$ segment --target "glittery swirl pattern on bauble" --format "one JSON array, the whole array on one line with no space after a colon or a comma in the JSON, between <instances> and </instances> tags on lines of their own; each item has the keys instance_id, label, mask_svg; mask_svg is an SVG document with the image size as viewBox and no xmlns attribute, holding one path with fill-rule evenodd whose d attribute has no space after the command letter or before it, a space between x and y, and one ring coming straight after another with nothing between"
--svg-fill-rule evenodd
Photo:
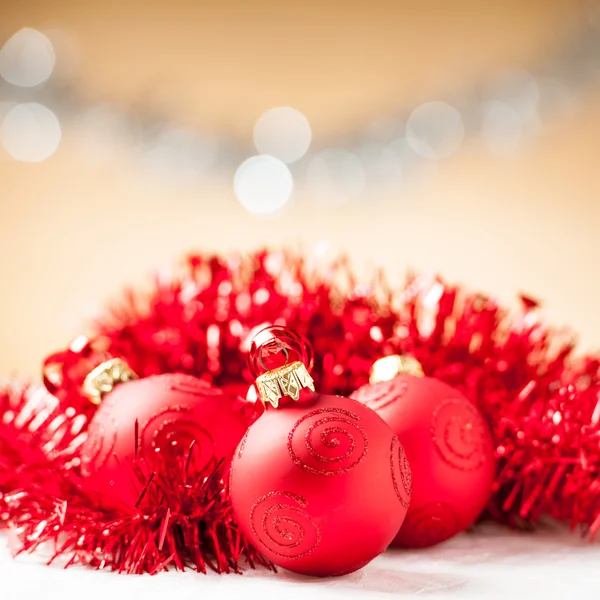
<instances>
[{"instance_id":1,"label":"glittery swirl pattern on bauble","mask_svg":"<svg viewBox=\"0 0 600 600\"><path fill-rule=\"evenodd\" d=\"M397 436L393 436L391 444L390 463L394 489L401 504L404 508L408 508L410 502L410 498L412 490L412 477L410 467L404 449Z\"/></svg>"},{"instance_id":2,"label":"glittery swirl pattern on bauble","mask_svg":"<svg viewBox=\"0 0 600 600\"><path fill-rule=\"evenodd\" d=\"M401 535L410 542L409 547L423 547L435 544L450 538L460 531L460 524L458 516L455 510L448 504L438 502L425 505L409 512L402 526Z\"/></svg>"},{"instance_id":3,"label":"glittery swirl pattern on bauble","mask_svg":"<svg viewBox=\"0 0 600 600\"><path fill-rule=\"evenodd\" d=\"M112 454L116 444L118 429L118 425L115 419L109 414L113 403L109 399L105 401L88 428L86 441L84 443L81 450L81 471L84 476L90 476L102 468Z\"/></svg>"},{"instance_id":4,"label":"glittery swirl pattern on bauble","mask_svg":"<svg viewBox=\"0 0 600 600\"><path fill-rule=\"evenodd\" d=\"M402 398L406 393L408 389L408 384L404 381L391 380L391 381L380 382L363 386L354 392L350 397L360 402L373 410L377 411L394 403Z\"/></svg>"},{"instance_id":5,"label":"glittery swirl pattern on bauble","mask_svg":"<svg viewBox=\"0 0 600 600\"><path fill-rule=\"evenodd\" d=\"M365 432L359 425L360 417L356 414L344 409L332 407L325 407L310 412L297 421L289 433L287 442L288 452L292 461L299 467L313 474L320 475L338 475L344 473L357 466L366 456L368 449L368 440Z\"/></svg>"},{"instance_id":6,"label":"glittery swirl pattern on bauble","mask_svg":"<svg viewBox=\"0 0 600 600\"><path fill-rule=\"evenodd\" d=\"M199 417L187 405L175 405L164 409L152 415L140 429L140 447L146 462L164 461L168 464L173 464L185 456L194 442L192 458L195 470L201 471L213 463L214 457L214 442L211 436L199 423Z\"/></svg>"},{"instance_id":7,"label":"glittery swirl pattern on bauble","mask_svg":"<svg viewBox=\"0 0 600 600\"><path fill-rule=\"evenodd\" d=\"M249 429L247 429L239 443L236 452L238 460L239 459L241 458L245 449L249 433Z\"/></svg>"},{"instance_id":8,"label":"glittery swirl pattern on bauble","mask_svg":"<svg viewBox=\"0 0 600 600\"><path fill-rule=\"evenodd\" d=\"M83 475L88 476L98 471L106 462L113 451L116 441L117 431L117 427L116 423L112 417L107 417L102 423L96 422L92 422L88 430L88 436L82 448L82 457L81 462Z\"/></svg>"},{"instance_id":9,"label":"glittery swirl pattern on bauble","mask_svg":"<svg viewBox=\"0 0 600 600\"><path fill-rule=\"evenodd\" d=\"M166 390L178 392L195 396L207 395L212 396L218 396L224 394L220 389L204 381L187 374L176 373L174 374L164 374L153 376L153 379L160 381Z\"/></svg>"},{"instance_id":10,"label":"glittery swirl pattern on bauble","mask_svg":"<svg viewBox=\"0 0 600 600\"><path fill-rule=\"evenodd\" d=\"M250 521L254 535L261 545L275 555L286 558L299 559L305 557L316 549L321 540L321 531L307 511L307 501L301 496L287 491L275 491L267 494L258 499L251 509L250 514Z\"/></svg>"},{"instance_id":11,"label":"glittery swirl pattern on bauble","mask_svg":"<svg viewBox=\"0 0 600 600\"><path fill-rule=\"evenodd\" d=\"M433 412L431 424L431 433L437 450L441 457L446 463L454 468L465 471L475 470L483 464L490 452L490 440L486 424L477 410L469 401L462 399L448 399L439 404Z\"/></svg>"}]
</instances>

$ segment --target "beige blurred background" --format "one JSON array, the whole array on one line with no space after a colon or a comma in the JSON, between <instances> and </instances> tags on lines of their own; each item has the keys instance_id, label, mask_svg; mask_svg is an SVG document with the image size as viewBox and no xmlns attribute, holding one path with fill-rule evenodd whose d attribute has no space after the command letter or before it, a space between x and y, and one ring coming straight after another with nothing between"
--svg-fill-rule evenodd
<instances>
[{"instance_id":1,"label":"beige blurred background","mask_svg":"<svg viewBox=\"0 0 600 600\"><path fill-rule=\"evenodd\" d=\"M442 160L413 186L367 188L360 198L336 207L311 198L309 192L300 188L284 211L266 220L252 215L235 199L232 173L222 173L187 186L165 181L138 167L139 152L116 146L103 161L86 159L74 123L64 122L60 146L50 158L38 163L18 162L0 147L0 376L37 376L41 359L80 332L83 323L125 284L142 281L154 268L164 266L188 250L249 249L264 245L299 244L308 249L325 239L333 250L347 251L360 265L383 264L392 276L410 268L439 271L448 278L491 293L508 303L520 290L543 300L546 318L579 331L584 348L596 348L600 341L598 258L600 254L600 183L598 153L600 138L600 86L595 83L575 89L566 109L542 122L536 135L524 140L514 152L498 156L485 150L479 138L467 135L457 152ZM0 46L23 26L55 33L69 51L68 68L81 102L115 102L194 130L211 130L252 150L253 123L270 106L293 106L311 122L314 149L342 143L380 117L409 111L423 102L458 96L510 67L534 71L590 19L590 4L564 0L456 1L285 2L269 3L251 0L88 2L73 0L4 1L0 6Z\"/></svg>"}]
</instances>

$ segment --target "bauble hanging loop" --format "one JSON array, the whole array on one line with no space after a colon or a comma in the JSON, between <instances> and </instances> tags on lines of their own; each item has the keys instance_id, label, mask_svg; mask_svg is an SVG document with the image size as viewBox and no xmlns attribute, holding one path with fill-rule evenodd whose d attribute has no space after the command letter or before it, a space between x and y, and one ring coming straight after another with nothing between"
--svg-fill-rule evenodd
<instances>
[{"instance_id":1,"label":"bauble hanging loop","mask_svg":"<svg viewBox=\"0 0 600 600\"><path fill-rule=\"evenodd\" d=\"M306 338L294 330L281 326L268 326L257 332L251 340L247 360L248 366L255 378L266 372L296 361L303 363L309 371L313 367L314 352L311 344Z\"/></svg>"}]
</instances>

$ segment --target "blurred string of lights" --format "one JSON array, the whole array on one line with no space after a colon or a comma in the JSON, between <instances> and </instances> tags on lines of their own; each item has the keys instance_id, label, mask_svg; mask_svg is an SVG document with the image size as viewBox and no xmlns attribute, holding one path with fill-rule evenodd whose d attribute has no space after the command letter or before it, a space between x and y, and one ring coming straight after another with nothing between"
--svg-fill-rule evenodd
<instances>
[{"instance_id":1,"label":"blurred string of lights","mask_svg":"<svg viewBox=\"0 0 600 600\"><path fill-rule=\"evenodd\" d=\"M245 210L256 215L268 215L282 210L298 188L320 203L336 206L363 196L374 188L399 189L422 176L434 173L438 162L458 151L467 136L477 136L491 153L499 155L511 154L539 133L544 121L573 108L585 90L600 81L600 17L591 11L583 25L570 40L532 74L517 68L499 73L484 85L460 93L452 103L442 100L426 102L405 113L383 117L333 147L314 148L311 124L302 113L291 107L271 107L257 119L251 144L206 131L189 130L145 111L107 103L90 104L79 95L75 79L65 67L70 59L60 32L43 32L29 28L19 30L5 42L0 52L0 142L7 154L17 161L40 162L52 156L60 145L64 125L73 125L77 139L92 160L109 161L119 149L133 150L137 161L145 172L160 176L175 186L194 186L219 173L233 180L234 193Z\"/></svg>"}]
</instances>

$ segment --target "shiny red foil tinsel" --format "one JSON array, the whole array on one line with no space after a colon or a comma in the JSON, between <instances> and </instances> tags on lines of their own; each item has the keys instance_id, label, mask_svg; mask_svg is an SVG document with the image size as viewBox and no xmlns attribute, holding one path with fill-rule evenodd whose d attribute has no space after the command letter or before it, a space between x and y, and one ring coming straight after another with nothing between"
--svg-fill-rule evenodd
<instances>
[{"instance_id":1,"label":"shiny red foil tinsel","mask_svg":"<svg viewBox=\"0 0 600 600\"><path fill-rule=\"evenodd\" d=\"M95 554L95 542L106 551L117 539L130 541L141 526L138 519L123 526L87 528L97 522L105 524L73 481L79 439L95 409L78 391L89 368L109 356L122 356L141 377L164 372L186 372L222 386L253 382L246 364L247 345L254 332L268 324L287 325L309 338L315 350L314 378L318 389L325 393L348 394L368 381L370 368L377 358L394 353L410 353L420 361L425 372L459 389L479 406L493 431L499 467L488 515L514 526L529 526L546 517L568 523L594 538L600 526L600 361L592 355L573 360L574 338L570 332L549 328L540 319L538 302L523 296L515 310L508 310L492 298L446 283L439 277L409 275L399 290L389 285L379 271L367 285L359 281L345 258L328 263L292 252L262 251L247 255L191 255L171 273L159 273L146 290L127 290L86 334L47 360L43 374L58 416L81 421L81 434L71 433L60 441L66 453L48 451L43 441L15 451L7 449L18 428L6 417L6 401L0 403L0 519L25 532L20 539L39 541L58 540L61 536L47 532L51 522L55 532L71 532L71 552L79 549L74 532L87 529L78 561L102 567L105 554ZM148 503L152 524L128 556L113 552L110 566L131 572L158 571L166 560L177 567L191 561L202 570L202 562L192 557L199 540L189 537L178 547L179 559L157 551L157 540L164 539L166 514L172 519L174 497L157 506ZM195 523L226 527L217 548L203 547L203 560L212 551L221 556L216 570L235 569L243 554L251 564L261 559L235 533L224 491L213 512L202 513L220 480L216 473L211 490L197 490L199 513L191 517ZM45 468L55 476L39 477ZM75 512L68 522L69 504ZM26 466L10 475L17 464Z\"/></svg>"},{"instance_id":2,"label":"shiny red foil tinsel","mask_svg":"<svg viewBox=\"0 0 600 600\"><path fill-rule=\"evenodd\" d=\"M43 548L49 555L49 563L59 559L66 565L81 564L132 574L155 573L173 567L179 570L189 567L205 573L209 568L219 573L239 572L242 566L274 568L242 536L234 520L224 481L228 465L219 464L206 474L191 472L193 445L178 468L161 469L151 473L145 469L144 460L136 458L131 466L131 476L137 478L142 490L138 507L127 511L100 509L82 488L78 473L80 448L85 438L88 418L70 407L63 411L58 400L44 389L8 384L0 392L0 527L8 527L13 537L13 549L16 554Z\"/></svg>"}]
</instances>

